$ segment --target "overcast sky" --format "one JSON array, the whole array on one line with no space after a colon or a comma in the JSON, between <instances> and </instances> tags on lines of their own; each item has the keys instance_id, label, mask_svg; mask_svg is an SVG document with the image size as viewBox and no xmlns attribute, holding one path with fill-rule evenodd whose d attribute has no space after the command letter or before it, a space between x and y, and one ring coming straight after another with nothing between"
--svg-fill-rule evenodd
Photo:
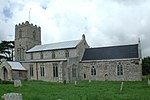
<instances>
[{"instance_id":1,"label":"overcast sky","mask_svg":"<svg viewBox=\"0 0 150 100\"><path fill-rule=\"evenodd\" d=\"M15 30L15 25L29 20L29 10L30 12L30 23L36 24L36 25L41 27L42 37L42 44L46 44L51 43L72 40L76 40L81 39L83 33L85 34L88 44L92 47L98 47L109 46L120 45L133 44L138 43L138 38L140 38L142 46L142 53L143 57L150 56L150 0L0 0L0 40L14 40Z\"/></svg>"}]
</instances>

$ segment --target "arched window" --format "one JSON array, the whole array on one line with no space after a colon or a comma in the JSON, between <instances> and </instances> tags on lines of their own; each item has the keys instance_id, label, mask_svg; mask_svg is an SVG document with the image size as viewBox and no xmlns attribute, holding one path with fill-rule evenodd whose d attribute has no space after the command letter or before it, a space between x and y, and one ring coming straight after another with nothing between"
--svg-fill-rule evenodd
<instances>
[{"instance_id":1,"label":"arched window","mask_svg":"<svg viewBox=\"0 0 150 100\"><path fill-rule=\"evenodd\" d=\"M65 56L66 57L68 58L69 56L69 51L67 50L66 49Z\"/></svg>"},{"instance_id":2,"label":"arched window","mask_svg":"<svg viewBox=\"0 0 150 100\"><path fill-rule=\"evenodd\" d=\"M19 38L22 38L22 30L20 28L19 33Z\"/></svg>"},{"instance_id":3,"label":"arched window","mask_svg":"<svg viewBox=\"0 0 150 100\"><path fill-rule=\"evenodd\" d=\"M117 75L123 75L123 67L121 63L119 62L117 65Z\"/></svg>"},{"instance_id":4,"label":"arched window","mask_svg":"<svg viewBox=\"0 0 150 100\"><path fill-rule=\"evenodd\" d=\"M52 55L52 59L55 59L55 52L53 50Z\"/></svg>"},{"instance_id":5,"label":"arched window","mask_svg":"<svg viewBox=\"0 0 150 100\"><path fill-rule=\"evenodd\" d=\"M58 77L58 64L57 63L53 63L53 77Z\"/></svg>"},{"instance_id":6,"label":"arched window","mask_svg":"<svg viewBox=\"0 0 150 100\"><path fill-rule=\"evenodd\" d=\"M93 66L92 65L91 71L91 75L96 75L96 68Z\"/></svg>"},{"instance_id":7,"label":"arched window","mask_svg":"<svg viewBox=\"0 0 150 100\"><path fill-rule=\"evenodd\" d=\"M34 76L33 69L33 65L32 64L28 66L30 66L30 75L31 77Z\"/></svg>"},{"instance_id":8,"label":"arched window","mask_svg":"<svg viewBox=\"0 0 150 100\"><path fill-rule=\"evenodd\" d=\"M37 32L33 31L33 39L36 40L36 33Z\"/></svg>"},{"instance_id":9,"label":"arched window","mask_svg":"<svg viewBox=\"0 0 150 100\"><path fill-rule=\"evenodd\" d=\"M43 63L40 67L41 76L44 76L45 74L44 66Z\"/></svg>"}]
</instances>

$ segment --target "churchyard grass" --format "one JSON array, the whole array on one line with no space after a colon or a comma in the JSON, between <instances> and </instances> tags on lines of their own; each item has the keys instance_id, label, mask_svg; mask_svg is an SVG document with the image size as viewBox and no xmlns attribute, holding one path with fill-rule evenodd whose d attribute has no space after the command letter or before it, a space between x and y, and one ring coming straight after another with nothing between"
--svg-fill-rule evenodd
<instances>
[{"instance_id":1,"label":"churchyard grass","mask_svg":"<svg viewBox=\"0 0 150 100\"><path fill-rule=\"evenodd\" d=\"M65 84L61 83L57 83L38 81L22 81L22 87L14 87L13 84L0 84L0 95L1 97L4 93L8 93L12 92L17 93L21 93L23 96L23 100L150 100L150 87L148 87L146 78L145 80L141 81L133 82L124 82L123 87L121 92L120 93L120 88L121 82L115 81L91 81L91 83L90 83L87 81L81 81L76 85L73 83L69 83Z\"/></svg>"}]
</instances>

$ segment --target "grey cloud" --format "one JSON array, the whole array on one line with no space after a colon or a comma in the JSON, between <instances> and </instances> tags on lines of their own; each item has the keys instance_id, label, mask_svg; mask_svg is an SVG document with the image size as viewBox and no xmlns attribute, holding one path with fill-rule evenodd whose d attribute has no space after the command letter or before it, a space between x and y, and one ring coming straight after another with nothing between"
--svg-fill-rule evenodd
<instances>
[{"instance_id":1,"label":"grey cloud","mask_svg":"<svg viewBox=\"0 0 150 100\"><path fill-rule=\"evenodd\" d=\"M149 0L113 0L111 1L115 1L119 3L127 6L140 5L147 2Z\"/></svg>"},{"instance_id":2,"label":"grey cloud","mask_svg":"<svg viewBox=\"0 0 150 100\"><path fill-rule=\"evenodd\" d=\"M5 7L3 9L3 13L6 18L12 18L13 14L11 10L11 8Z\"/></svg>"},{"instance_id":3,"label":"grey cloud","mask_svg":"<svg viewBox=\"0 0 150 100\"><path fill-rule=\"evenodd\" d=\"M139 36L141 39L143 56L150 56L150 47L149 45L150 41L149 36L150 38L150 13L149 15L150 9L150 1L148 0L87 0L83 2L84 1L78 0L74 1L66 0L63 1L64 4L61 7L65 7L65 3L66 3L68 7L75 5L75 6L71 8L57 8L60 7L60 6L58 2L59 1L51 0L46 0L42 1L34 0L32 1L37 2L41 5L39 5L44 12L45 12L48 17L45 17L50 19L46 22L53 22L55 26L55 27L58 31L57 36L57 40L61 41L66 40L79 39L83 33L85 33L87 41L91 47L96 46L118 45L127 44L137 43ZM0 34L0 39L4 38L4 36L7 36L6 33L8 34L8 31L3 31L5 30L12 25L19 23L15 21L14 20L14 19L18 19L20 18L17 16L23 16L24 15L19 15L15 12L17 12L25 11L24 6L30 1L18 1L7 3L7 4L8 12L6 8L6 10L5 17L1 15L0 16L0 21L8 17L13 19L13 20L9 20L5 26L6 27L3 26L4 22L0 26L0 32L5 33L5 35ZM47 27L41 26L42 31L46 32L47 33L42 33L42 42L43 40L49 43L53 41L51 40L56 40L51 37L57 34L52 32L47 32L46 30L51 27ZM77 10L82 10L83 6L81 9L73 8L75 7L79 7L84 5L84 4L91 5L88 3L90 3L95 6L91 6L93 11L83 15ZM48 23L39 22L41 21L37 19L36 23L32 23L39 25L39 23L46 24ZM14 11L16 16L17 17L12 16L8 16L10 15L14 13ZM9 31L15 30L14 29L14 28L10 28ZM2 9L6 6L4 6L0 8ZM39 13L38 10L37 13ZM35 17L34 14L33 17ZM44 16L42 17L45 18ZM53 21L48 21L51 20Z\"/></svg>"},{"instance_id":4,"label":"grey cloud","mask_svg":"<svg viewBox=\"0 0 150 100\"><path fill-rule=\"evenodd\" d=\"M51 0L44 0L40 1L40 5L45 11L47 8L49 3L51 3Z\"/></svg>"}]
</instances>

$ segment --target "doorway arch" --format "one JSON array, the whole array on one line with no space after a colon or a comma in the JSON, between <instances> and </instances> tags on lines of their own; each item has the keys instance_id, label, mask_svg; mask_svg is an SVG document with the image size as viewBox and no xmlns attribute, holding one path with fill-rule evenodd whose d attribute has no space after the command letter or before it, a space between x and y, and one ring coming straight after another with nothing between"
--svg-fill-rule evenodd
<instances>
[{"instance_id":1,"label":"doorway arch","mask_svg":"<svg viewBox=\"0 0 150 100\"><path fill-rule=\"evenodd\" d=\"M8 71L4 66L2 69L3 78L4 80L8 80Z\"/></svg>"}]
</instances>

